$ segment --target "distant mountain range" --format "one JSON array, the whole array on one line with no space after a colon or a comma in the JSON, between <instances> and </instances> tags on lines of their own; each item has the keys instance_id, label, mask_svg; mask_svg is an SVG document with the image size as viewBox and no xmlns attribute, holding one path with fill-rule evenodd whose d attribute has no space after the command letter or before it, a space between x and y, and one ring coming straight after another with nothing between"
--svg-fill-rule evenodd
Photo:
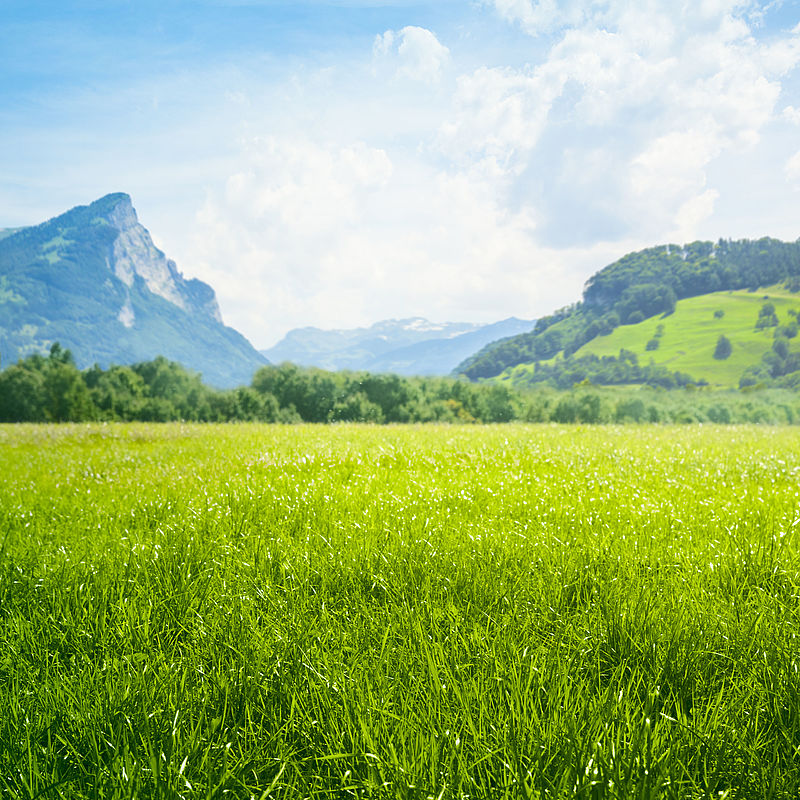
<instances>
[{"instance_id":1,"label":"distant mountain range","mask_svg":"<svg viewBox=\"0 0 800 800\"><path fill-rule=\"evenodd\" d=\"M306 327L292 330L272 348L260 352L273 363L288 361L305 366L314 366L330 370L364 370L372 372L388 372L406 375L447 375L462 361L489 343L511 336L531 331L536 321L511 318L491 324L451 323L432 323L420 317L397 320L385 320L366 328L327 330L314 327Z\"/></svg>"},{"instance_id":2,"label":"distant mountain range","mask_svg":"<svg viewBox=\"0 0 800 800\"><path fill-rule=\"evenodd\" d=\"M45 351L56 341L73 352L78 366L128 364L162 355L202 374L205 382L222 388L249 383L254 371L268 362L242 335L222 322L214 290L200 280L184 278L177 268L153 243L148 231L139 223L129 195L121 193L107 195L87 206L80 206L35 227L0 230L0 358L4 366L32 353Z\"/></svg>"}]
</instances>

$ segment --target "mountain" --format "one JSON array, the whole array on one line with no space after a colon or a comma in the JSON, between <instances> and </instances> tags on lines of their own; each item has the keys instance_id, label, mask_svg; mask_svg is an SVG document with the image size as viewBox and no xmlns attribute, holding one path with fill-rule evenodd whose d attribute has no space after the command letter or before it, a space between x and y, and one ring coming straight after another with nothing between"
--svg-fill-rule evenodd
<instances>
[{"instance_id":1,"label":"mountain","mask_svg":"<svg viewBox=\"0 0 800 800\"><path fill-rule=\"evenodd\" d=\"M800 343L796 337L800 304L800 243L764 238L757 240L697 242L681 246L670 244L630 253L592 276L587 282L582 300L538 320L533 331L490 344L461 363L456 371L474 380L499 377L520 386L546 382L565 387L586 379L596 383L646 383L667 387L701 381L723 386L744 386L773 382L783 385L800 384ZM720 357L716 343L723 336L731 347L728 355Z\"/></svg>"},{"instance_id":2,"label":"mountain","mask_svg":"<svg viewBox=\"0 0 800 800\"><path fill-rule=\"evenodd\" d=\"M213 288L196 279L186 280L174 264L153 243L148 231L140 224L129 196L123 193L110 194L87 206L79 206L41 225L0 232L0 356L4 365L34 352L46 351L54 341L71 350L79 366L137 363L160 355L201 373L205 382L222 388L249 383L254 371L267 362L240 333L223 324Z\"/></svg>"},{"instance_id":3,"label":"mountain","mask_svg":"<svg viewBox=\"0 0 800 800\"><path fill-rule=\"evenodd\" d=\"M532 330L534 322L512 318L486 325L467 323L432 323L420 316L406 319L381 321L367 328L330 330L308 327L291 330L276 346L260 352L274 363L288 361L305 366L314 366L331 370L345 369L395 373L405 375L447 375L465 358L488 343L506 337Z\"/></svg>"}]
</instances>

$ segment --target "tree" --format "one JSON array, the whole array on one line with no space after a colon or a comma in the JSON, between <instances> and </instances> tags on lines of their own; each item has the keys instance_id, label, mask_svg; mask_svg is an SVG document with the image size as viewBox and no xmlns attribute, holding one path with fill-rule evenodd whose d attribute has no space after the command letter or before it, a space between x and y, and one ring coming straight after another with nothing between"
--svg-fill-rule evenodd
<instances>
[{"instance_id":1,"label":"tree","mask_svg":"<svg viewBox=\"0 0 800 800\"><path fill-rule=\"evenodd\" d=\"M787 338L783 337L779 337L774 340L772 349L781 359L786 359L789 353L789 343Z\"/></svg>"},{"instance_id":2,"label":"tree","mask_svg":"<svg viewBox=\"0 0 800 800\"><path fill-rule=\"evenodd\" d=\"M506 422L512 420L515 416L512 400L512 396L507 387L501 384L492 385L484 398L483 408L481 416L484 422Z\"/></svg>"},{"instance_id":3,"label":"tree","mask_svg":"<svg viewBox=\"0 0 800 800\"><path fill-rule=\"evenodd\" d=\"M756 330L768 327L774 327L778 325L778 320L774 304L770 302L768 302L761 306L756 324Z\"/></svg>"},{"instance_id":4,"label":"tree","mask_svg":"<svg viewBox=\"0 0 800 800\"><path fill-rule=\"evenodd\" d=\"M18 364L10 366L0 374L0 422L38 422L44 420L43 376L40 371L26 368L25 361Z\"/></svg>"},{"instance_id":5,"label":"tree","mask_svg":"<svg viewBox=\"0 0 800 800\"><path fill-rule=\"evenodd\" d=\"M729 339L724 335L720 335L717 342L713 355L714 359L721 360L727 359L731 355L732 349L732 345Z\"/></svg>"},{"instance_id":6,"label":"tree","mask_svg":"<svg viewBox=\"0 0 800 800\"><path fill-rule=\"evenodd\" d=\"M333 407L330 414L330 420L344 422L368 422L379 423L385 420L380 406L370 400L364 392L357 391L336 402Z\"/></svg>"},{"instance_id":7,"label":"tree","mask_svg":"<svg viewBox=\"0 0 800 800\"><path fill-rule=\"evenodd\" d=\"M642 311L637 309L628 315L627 320L627 325L633 325L637 324L641 322L645 319L645 315Z\"/></svg>"}]
</instances>

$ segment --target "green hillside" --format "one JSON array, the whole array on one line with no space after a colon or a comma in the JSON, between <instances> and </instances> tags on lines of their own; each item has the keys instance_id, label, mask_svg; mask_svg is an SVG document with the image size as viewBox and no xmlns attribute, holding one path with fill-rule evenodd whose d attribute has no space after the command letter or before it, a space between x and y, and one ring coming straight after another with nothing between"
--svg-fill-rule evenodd
<instances>
[{"instance_id":1,"label":"green hillside","mask_svg":"<svg viewBox=\"0 0 800 800\"><path fill-rule=\"evenodd\" d=\"M800 243L764 238L756 240L728 240L659 246L629 254L596 273L586 283L582 300L539 319L533 331L492 343L463 362L455 371L472 380L500 378L520 386L545 383L564 390L585 380L598 385L646 384L669 389L696 383L741 387L764 384L800 389L800 345L796 340L798 322L793 312L800 304ZM729 352L715 352L718 344ZM767 315L756 325L762 311Z\"/></svg>"},{"instance_id":2,"label":"green hillside","mask_svg":"<svg viewBox=\"0 0 800 800\"><path fill-rule=\"evenodd\" d=\"M665 317L659 315L633 325L622 325L608 335L597 337L579 349L575 355L617 356L622 348L636 353L641 363L652 362L685 373L714 385L736 386L745 369L761 361L763 355L772 349L775 327L755 329L760 309L767 301L774 305L779 324L788 324L793 319L788 310L800 310L800 297L779 287L771 287L757 292L741 291L718 292L678 301L675 312ZM732 345L731 355L727 359L717 360L713 356L719 335L727 336ZM647 350L647 343L655 339L660 326L662 330L657 350ZM800 352L800 340L794 338L789 341L790 352ZM723 311L721 318L714 314Z\"/></svg>"}]
</instances>

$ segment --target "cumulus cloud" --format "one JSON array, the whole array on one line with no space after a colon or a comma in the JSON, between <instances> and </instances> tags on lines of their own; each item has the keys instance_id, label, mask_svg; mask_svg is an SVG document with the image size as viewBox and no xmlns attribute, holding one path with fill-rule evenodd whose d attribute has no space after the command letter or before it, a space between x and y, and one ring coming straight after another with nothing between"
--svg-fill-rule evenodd
<instances>
[{"instance_id":1,"label":"cumulus cloud","mask_svg":"<svg viewBox=\"0 0 800 800\"><path fill-rule=\"evenodd\" d=\"M796 126L800 126L800 108L795 108L794 106L788 105L783 109L782 116L785 120Z\"/></svg>"},{"instance_id":2,"label":"cumulus cloud","mask_svg":"<svg viewBox=\"0 0 800 800\"><path fill-rule=\"evenodd\" d=\"M435 34L426 28L414 26L407 26L396 32L390 30L376 36L373 47L373 55L380 58L394 58L397 62L397 75L423 82L433 82L438 81L450 57L450 50L440 43Z\"/></svg>"},{"instance_id":3,"label":"cumulus cloud","mask_svg":"<svg viewBox=\"0 0 800 800\"><path fill-rule=\"evenodd\" d=\"M798 151L788 160L785 166L785 173L788 180L800 188L800 151Z\"/></svg>"},{"instance_id":4,"label":"cumulus cloud","mask_svg":"<svg viewBox=\"0 0 800 800\"><path fill-rule=\"evenodd\" d=\"M505 169L518 169L524 162L524 156L535 147L547 122L551 106L563 89L565 78L546 70L522 70L482 67L471 74L460 76L454 98L452 118L441 125L439 145L445 153L455 160L463 163L478 159L487 159Z\"/></svg>"},{"instance_id":5,"label":"cumulus cloud","mask_svg":"<svg viewBox=\"0 0 800 800\"><path fill-rule=\"evenodd\" d=\"M198 232L189 257L204 278L225 270L227 278L215 282L226 318L236 318L240 329L259 346L268 346L299 321L328 328L367 324L384 317L422 314L438 320L460 319L491 321L501 316L530 314L533 307L560 305L581 284L574 267L557 252L538 246L532 234L536 224L528 208L513 213L499 202L492 182L476 175L441 170L414 160L392 161L384 151L366 146L340 147L307 140L254 140L244 148L241 169L228 178L224 191L211 193L198 216Z\"/></svg>"},{"instance_id":6,"label":"cumulus cloud","mask_svg":"<svg viewBox=\"0 0 800 800\"><path fill-rule=\"evenodd\" d=\"M779 220L796 237L790 212L776 214L754 198L800 185L800 156L786 130L800 121L789 78L800 62L800 31L760 37L749 6L726 0L676 6L664 0L638 2L535 3L524 0L494 0L498 13L536 35L547 29L548 40L531 63L464 64L463 53L452 54L425 28L390 29L376 37L363 73L332 75L313 90L303 81L303 107L347 109L346 120L321 109L311 131L304 112L300 136L284 120L282 132L248 139L223 187L211 191L199 217L199 233L186 259L218 288L223 312L260 346L268 346L290 327L306 324L334 327L368 324L383 317L422 314L434 319L487 321L512 314L536 316L577 298L585 278L624 252L666 241L782 233L763 224ZM774 148L789 140L788 152Z\"/></svg>"},{"instance_id":7,"label":"cumulus cloud","mask_svg":"<svg viewBox=\"0 0 800 800\"><path fill-rule=\"evenodd\" d=\"M507 20L519 23L526 32L532 35L548 33L555 27L567 24L576 25L585 18L584 3L568 0L561 2L554 0L494 0L494 5L498 12Z\"/></svg>"},{"instance_id":8,"label":"cumulus cloud","mask_svg":"<svg viewBox=\"0 0 800 800\"><path fill-rule=\"evenodd\" d=\"M459 79L451 119L442 125L439 144L456 159L485 157L537 188L543 214L539 231L544 240L563 241L563 231L576 228L566 209L566 182L573 188L575 212L583 218L595 216L598 223L584 225L589 238L605 226L612 235L627 231L653 236L677 229L691 234L689 221L694 220L695 230L712 214L718 190L708 185L708 168L725 153L745 153L757 146L767 125L776 117L776 106L783 88L782 79L800 64L800 39L796 30L788 35L758 39L755 34L755 4L733 0L713 0L677 6L664 0L554 3L547 0L493 0L498 13L533 35L556 32L546 56L531 68L480 69ZM790 105L784 112L785 119L799 117ZM588 165L582 173L574 167L579 161ZM599 162L592 152L599 150L606 155Z\"/></svg>"}]
</instances>

